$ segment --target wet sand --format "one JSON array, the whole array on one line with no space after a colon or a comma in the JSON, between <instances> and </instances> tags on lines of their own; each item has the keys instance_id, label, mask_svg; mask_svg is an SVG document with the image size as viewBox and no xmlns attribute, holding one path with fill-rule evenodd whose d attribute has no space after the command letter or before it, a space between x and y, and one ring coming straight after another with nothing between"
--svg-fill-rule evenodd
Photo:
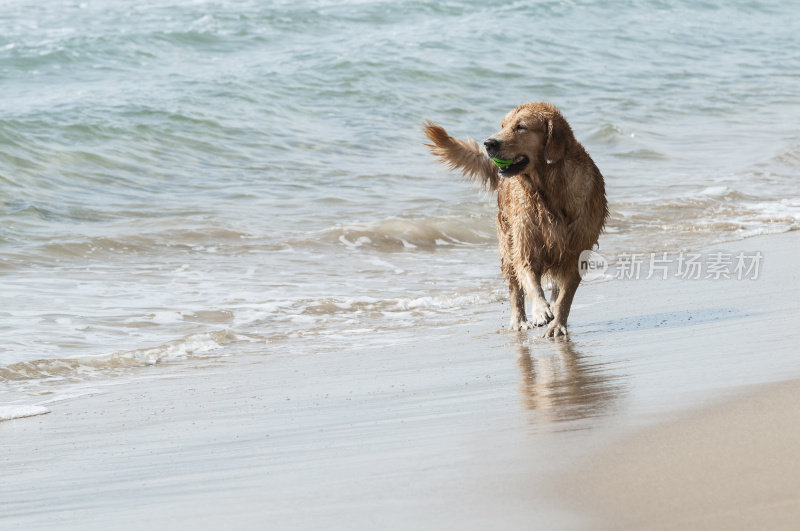
<instances>
[{"instance_id":1,"label":"wet sand","mask_svg":"<svg viewBox=\"0 0 800 531\"><path fill-rule=\"evenodd\" d=\"M800 518L800 430L797 407L800 396L800 381L795 380L756 387L736 397L694 412L679 420L669 422L614 442L565 479L567 490L583 509L590 508L596 515L591 527L609 529L742 529L796 529Z\"/></svg>"},{"instance_id":2,"label":"wet sand","mask_svg":"<svg viewBox=\"0 0 800 531\"><path fill-rule=\"evenodd\" d=\"M392 344L354 342L350 348L291 355L269 345L255 346L249 355L155 365L106 380L52 386L46 393L14 404L49 408L47 415L0 422L0 526L4 529L198 528L347 529L539 528L558 529L672 527L700 522L712 528L756 521L780 527L798 499L792 488L794 451L797 434L792 432L794 383L774 383L798 377L794 334L798 327L797 232L741 241L725 247L764 253L762 276L756 281L610 281L581 287L571 317L571 341L557 342L498 330L508 319L508 305L481 304L457 323L396 334Z\"/></svg>"}]
</instances>

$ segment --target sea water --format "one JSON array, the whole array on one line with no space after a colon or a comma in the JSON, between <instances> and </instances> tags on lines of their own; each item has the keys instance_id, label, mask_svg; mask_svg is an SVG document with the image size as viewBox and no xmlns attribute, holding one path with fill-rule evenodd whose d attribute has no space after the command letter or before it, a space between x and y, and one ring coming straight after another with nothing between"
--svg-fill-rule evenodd
<instances>
[{"instance_id":1,"label":"sea water","mask_svg":"<svg viewBox=\"0 0 800 531\"><path fill-rule=\"evenodd\" d=\"M502 116L516 104L546 100L558 105L605 176L611 212L599 249L605 254L700 249L712 243L800 227L800 98L800 8L795 2L721 1L457 2L188 0L124 2L119 0L38 2L3 0L0 5L0 380L8 391L53 382L108 378L133 366L257 352L336 352L337 345L391 343L400 334L468 319L474 306L506 299L496 248L494 198L439 166L424 148L421 125L427 118L444 125L453 136L484 139L497 130Z\"/></svg>"}]
</instances>

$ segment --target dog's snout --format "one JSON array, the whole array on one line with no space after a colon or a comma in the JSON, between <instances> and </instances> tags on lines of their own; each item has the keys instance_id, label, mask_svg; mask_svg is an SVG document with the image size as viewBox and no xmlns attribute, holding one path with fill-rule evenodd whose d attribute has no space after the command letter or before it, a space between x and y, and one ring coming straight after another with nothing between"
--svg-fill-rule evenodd
<instances>
[{"instance_id":1,"label":"dog's snout","mask_svg":"<svg viewBox=\"0 0 800 531\"><path fill-rule=\"evenodd\" d=\"M494 154L498 149L500 145L500 141L491 137L484 141L484 145L486 150L489 154Z\"/></svg>"}]
</instances>

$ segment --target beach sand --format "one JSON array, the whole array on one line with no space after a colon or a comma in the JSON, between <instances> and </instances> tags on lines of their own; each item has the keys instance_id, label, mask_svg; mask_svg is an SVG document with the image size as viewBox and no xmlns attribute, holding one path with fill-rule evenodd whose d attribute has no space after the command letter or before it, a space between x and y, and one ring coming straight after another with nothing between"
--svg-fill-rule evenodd
<instances>
[{"instance_id":1,"label":"beach sand","mask_svg":"<svg viewBox=\"0 0 800 531\"><path fill-rule=\"evenodd\" d=\"M256 345L249 355L169 363L134 370L113 378L52 386L37 397L15 397L15 407L46 407L50 414L0 422L0 528L13 529L267 528L272 529L467 529L722 528L783 528L798 520L796 404L798 301L797 252L800 232L738 241L723 248L763 252L764 262L759 280L652 280L602 282L581 287L570 320L572 339L566 343L500 330L508 318L507 304L482 304L456 324L397 333L392 345L356 339L350 348L290 355L271 345Z\"/></svg>"},{"instance_id":2,"label":"beach sand","mask_svg":"<svg viewBox=\"0 0 800 531\"><path fill-rule=\"evenodd\" d=\"M797 410L800 397L800 380L758 386L736 397L689 414L684 418L666 423L614 442L564 480L567 489L583 508L592 507L597 517L591 527L613 529L713 529L728 530L775 529L796 529L800 520L800 427Z\"/></svg>"}]
</instances>

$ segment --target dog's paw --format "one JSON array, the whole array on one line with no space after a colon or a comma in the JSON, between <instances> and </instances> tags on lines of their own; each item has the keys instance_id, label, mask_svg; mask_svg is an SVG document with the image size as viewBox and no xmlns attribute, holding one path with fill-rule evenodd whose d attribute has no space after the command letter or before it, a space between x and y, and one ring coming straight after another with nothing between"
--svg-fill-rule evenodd
<instances>
[{"instance_id":1,"label":"dog's paw","mask_svg":"<svg viewBox=\"0 0 800 531\"><path fill-rule=\"evenodd\" d=\"M546 301L542 301L538 302L534 302L529 317L529 321L533 323L536 326L542 326L552 321L553 319L553 313L549 305Z\"/></svg>"},{"instance_id":2,"label":"dog's paw","mask_svg":"<svg viewBox=\"0 0 800 531\"><path fill-rule=\"evenodd\" d=\"M568 335L566 325L554 320L549 324L542 337L546 338L550 338L565 337Z\"/></svg>"},{"instance_id":3,"label":"dog's paw","mask_svg":"<svg viewBox=\"0 0 800 531\"><path fill-rule=\"evenodd\" d=\"M510 330L515 331L521 331L531 329L534 325L530 322L526 320L512 319L509 326Z\"/></svg>"}]
</instances>

